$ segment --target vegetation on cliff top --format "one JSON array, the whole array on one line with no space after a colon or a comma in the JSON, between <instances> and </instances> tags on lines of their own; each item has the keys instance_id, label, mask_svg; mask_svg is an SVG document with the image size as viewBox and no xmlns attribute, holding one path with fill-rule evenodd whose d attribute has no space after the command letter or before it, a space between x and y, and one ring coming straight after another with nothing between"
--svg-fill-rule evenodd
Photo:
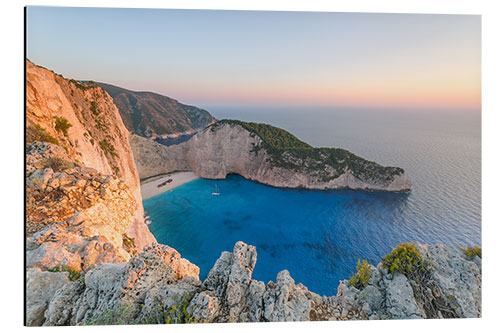
<instances>
[{"instance_id":1,"label":"vegetation on cliff top","mask_svg":"<svg viewBox=\"0 0 500 333\"><path fill-rule=\"evenodd\" d=\"M476 246L472 247L468 245L467 248L464 248L458 245L456 246L466 255L471 258L472 258L477 255L480 258L482 258L482 250L480 247Z\"/></svg>"},{"instance_id":2,"label":"vegetation on cliff top","mask_svg":"<svg viewBox=\"0 0 500 333\"><path fill-rule=\"evenodd\" d=\"M367 286L369 280L371 276L370 272L371 268L366 260L361 261L359 258L358 261L356 268L356 273L349 280L349 284L359 289L362 289Z\"/></svg>"},{"instance_id":3,"label":"vegetation on cliff top","mask_svg":"<svg viewBox=\"0 0 500 333\"><path fill-rule=\"evenodd\" d=\"M304 142L285 130L266 124L223 119L210 126L211 130L213 131L223 124L231 124L238 125L255 135L261 138L264 143L260 146L254 146L252 150L256 155L263 147L270 156L270 162L273 167L279 167L304 172L313 173L317 175L320 181L325 182L332 180L343 174L346 170L350 170L353 176L363 181L372 181L388 183L393 180L395 176L402 174L404 170L397 167L384 167L374 162L366 160L344 149L336 148L315 148Z\"/></svg>"},{"instance_id":4,"label":"vegetation on cliff top","mask_svg":"<svg viewBox=\"0 0 500 333\"><path fill-rule=\"evenodd\" d=\"M426 264L424 261L420 252L414 244L408 243L402 243L397 246L390 254L386 255L382 258L382 263L389 271L392 274L399 272L408 276L420 271L420 272L424 272L426 269Z\"/></svg>"},{"instance_id":5,"label":"vegetation on cliff top","mask_svg":"<svg viewBox=\"0 0 500 333\"><path fill-rule=\"evenodd\" d=\"M72 125L67 119L63 117L60 117L55 120L55 128L56 130L61 132L66 136L68 136L68 129L73 126Z\"/></svg>"}]
</instances>

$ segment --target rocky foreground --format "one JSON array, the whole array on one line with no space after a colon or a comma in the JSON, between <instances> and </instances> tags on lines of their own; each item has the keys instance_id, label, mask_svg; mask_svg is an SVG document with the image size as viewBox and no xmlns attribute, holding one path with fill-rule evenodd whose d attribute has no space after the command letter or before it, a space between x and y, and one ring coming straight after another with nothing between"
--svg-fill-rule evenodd
<instances>
[{"instance_id":1,"label":"rocky foreground","mask_svg":"<svg viewBox=\"0 0 500 333\"><path fill-rule=\"evenodd\" d=\"M237 121L223 120L212 125L195 135L188 141L180 144L166 147L148 139L135 135L131 136L130 141L139 175L141 179L176 171L192 171L199 177L211 179L224 179L228 174L235 173L253 181L277 187L288 188L301 188L322 190L346 188L353 189L392 191L408 191L413 187L408 175L403 169L395 167L383 167L374 162L365 160L343 149L325 148L314 148L303 142L284 130L263 124L246 123ZM252 131L253 126L265 133L272 133L264 138L256 131ZM279 140L283 137L287 138L287 143Z\"/></svg>"},{"instance_id":2,"label":"rocky foreground","mask_svg":"<svg viewBox=\"0 0 500 333\"><path fill-rule=\"evenodd\" d=\"M421 290L414 280L400 273L391 274L380 264L376 267L371 267L371 275L366 287L358 289L350 285L346 280L339 283L337 296L326 297L315 294L301 284L296 284L287 270L281 271L274 282L265 283L251 279L257 258L256 247L238 241L232 252L223 252L203 282L198 279L198 268L181 258L180 254L168 246L156 244L130 259L127 263L107 263L89 271L73 283L68 278L68 272L50 272L35 268L29 269L27 275L28 301L28 325L124 324L206 322L247 322L371 319L399 319L481 317L481 263L478 257L470 258L457 254L453 248L441 245L417 246L424 259L429 261L432 267L425 289Z\"/></svg>"}]
</instances>

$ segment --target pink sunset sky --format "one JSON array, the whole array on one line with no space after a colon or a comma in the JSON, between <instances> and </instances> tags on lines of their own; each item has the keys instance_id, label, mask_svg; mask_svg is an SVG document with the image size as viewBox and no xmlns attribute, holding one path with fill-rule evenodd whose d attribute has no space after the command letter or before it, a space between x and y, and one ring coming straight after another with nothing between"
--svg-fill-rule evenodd
<instances>
[{"instance_id":1,"label":"pink sunset sky","mask_svg":"<svg viewBox=\"0 0 500 333\"><path fill-rule=\"evenodd\" d=\"M232 11L173 10L42 7L29 7L27 19L27 53L32 61L71 78L109 83L132 90L157 92L190 104L208 107L212 105L331 106L407 108L481 109L481 17L476 15L381 14L345 13Z\"/></svg>"}]
</instances>

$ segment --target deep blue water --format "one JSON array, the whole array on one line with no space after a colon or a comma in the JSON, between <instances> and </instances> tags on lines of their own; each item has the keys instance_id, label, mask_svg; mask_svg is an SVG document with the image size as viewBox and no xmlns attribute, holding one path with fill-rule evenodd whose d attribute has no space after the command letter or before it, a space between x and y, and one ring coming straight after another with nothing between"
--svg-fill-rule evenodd
<instances>
[{"instance_id":1,"label":"deep blue water","mask_svg":"<svg viewBox=\"0 0 500 333\"><path fill-rule=\"evenodd\" d=\"M265 281L274 280L281 269L288 269L296 282L301 282L312 291L327 295L335 294L339 280L347 278L354 272L358 258L366 259L374 265L399 242L412 241L468 245L481 245L481 132L479 112L439 112L408 110L397 112L350 110L346 111L326 110L258 110L233 109L229 111L221 109L211 110L217 119L228 118L264 122L287 129L301 139L315 146L343 147L361 156L384 165L400 166L408 171L414 184L414 189L410 194L376 192L283 190L255 183L233 174L223 181L199 179L144 201L145 211L153 219L150 228L158 241L176 248L182 255L200 267L200 278L204 278L222 251L231 251L235 242L241 240L257 247L258 258L253 278ZM212 196L216 183L220 189L221 196Z\"/></svg>"}]
</instances>

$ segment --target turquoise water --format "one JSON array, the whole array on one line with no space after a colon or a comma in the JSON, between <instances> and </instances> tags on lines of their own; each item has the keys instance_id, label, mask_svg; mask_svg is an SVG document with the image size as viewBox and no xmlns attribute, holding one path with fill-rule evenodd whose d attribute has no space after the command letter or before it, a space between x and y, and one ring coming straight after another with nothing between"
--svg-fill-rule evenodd
<instances>
[{"instance_id":1,"label":"turquoise water","mask_svg":"<svg viewBox=\"0 0 500 333\"><path fill-rule=\"evenodd\" d=\"M412 241L469 245L481 245L481 133L479 112L448 113L407 111L398 113L358 111L311 110L307 113L278 110L267 111L225 110L212 111L217 118L235 118L243 120L266 122L287 129L303 140L315 146L343 147L361 156L385 165L401 166L408 171L414 183L414 189L410 194L376 192L283 190L248 181L237 175L231 175L225 180L212 180L198 179L162 194L144 201L145 212L152 218L151 230L159 242L172 246L201 269L200 278L204 278L222 251L231 251L235 242L241 240L257 247L258 259L253 278L265 281L274 280L281 269L288 269L296 282L301 282L314 292L326 295L335 295L339 280L348 278L354 271L358 258L366 259L374 265L399 242ZM222 195L212 196L216 183Z\"/></svg>"}]
</instances>

